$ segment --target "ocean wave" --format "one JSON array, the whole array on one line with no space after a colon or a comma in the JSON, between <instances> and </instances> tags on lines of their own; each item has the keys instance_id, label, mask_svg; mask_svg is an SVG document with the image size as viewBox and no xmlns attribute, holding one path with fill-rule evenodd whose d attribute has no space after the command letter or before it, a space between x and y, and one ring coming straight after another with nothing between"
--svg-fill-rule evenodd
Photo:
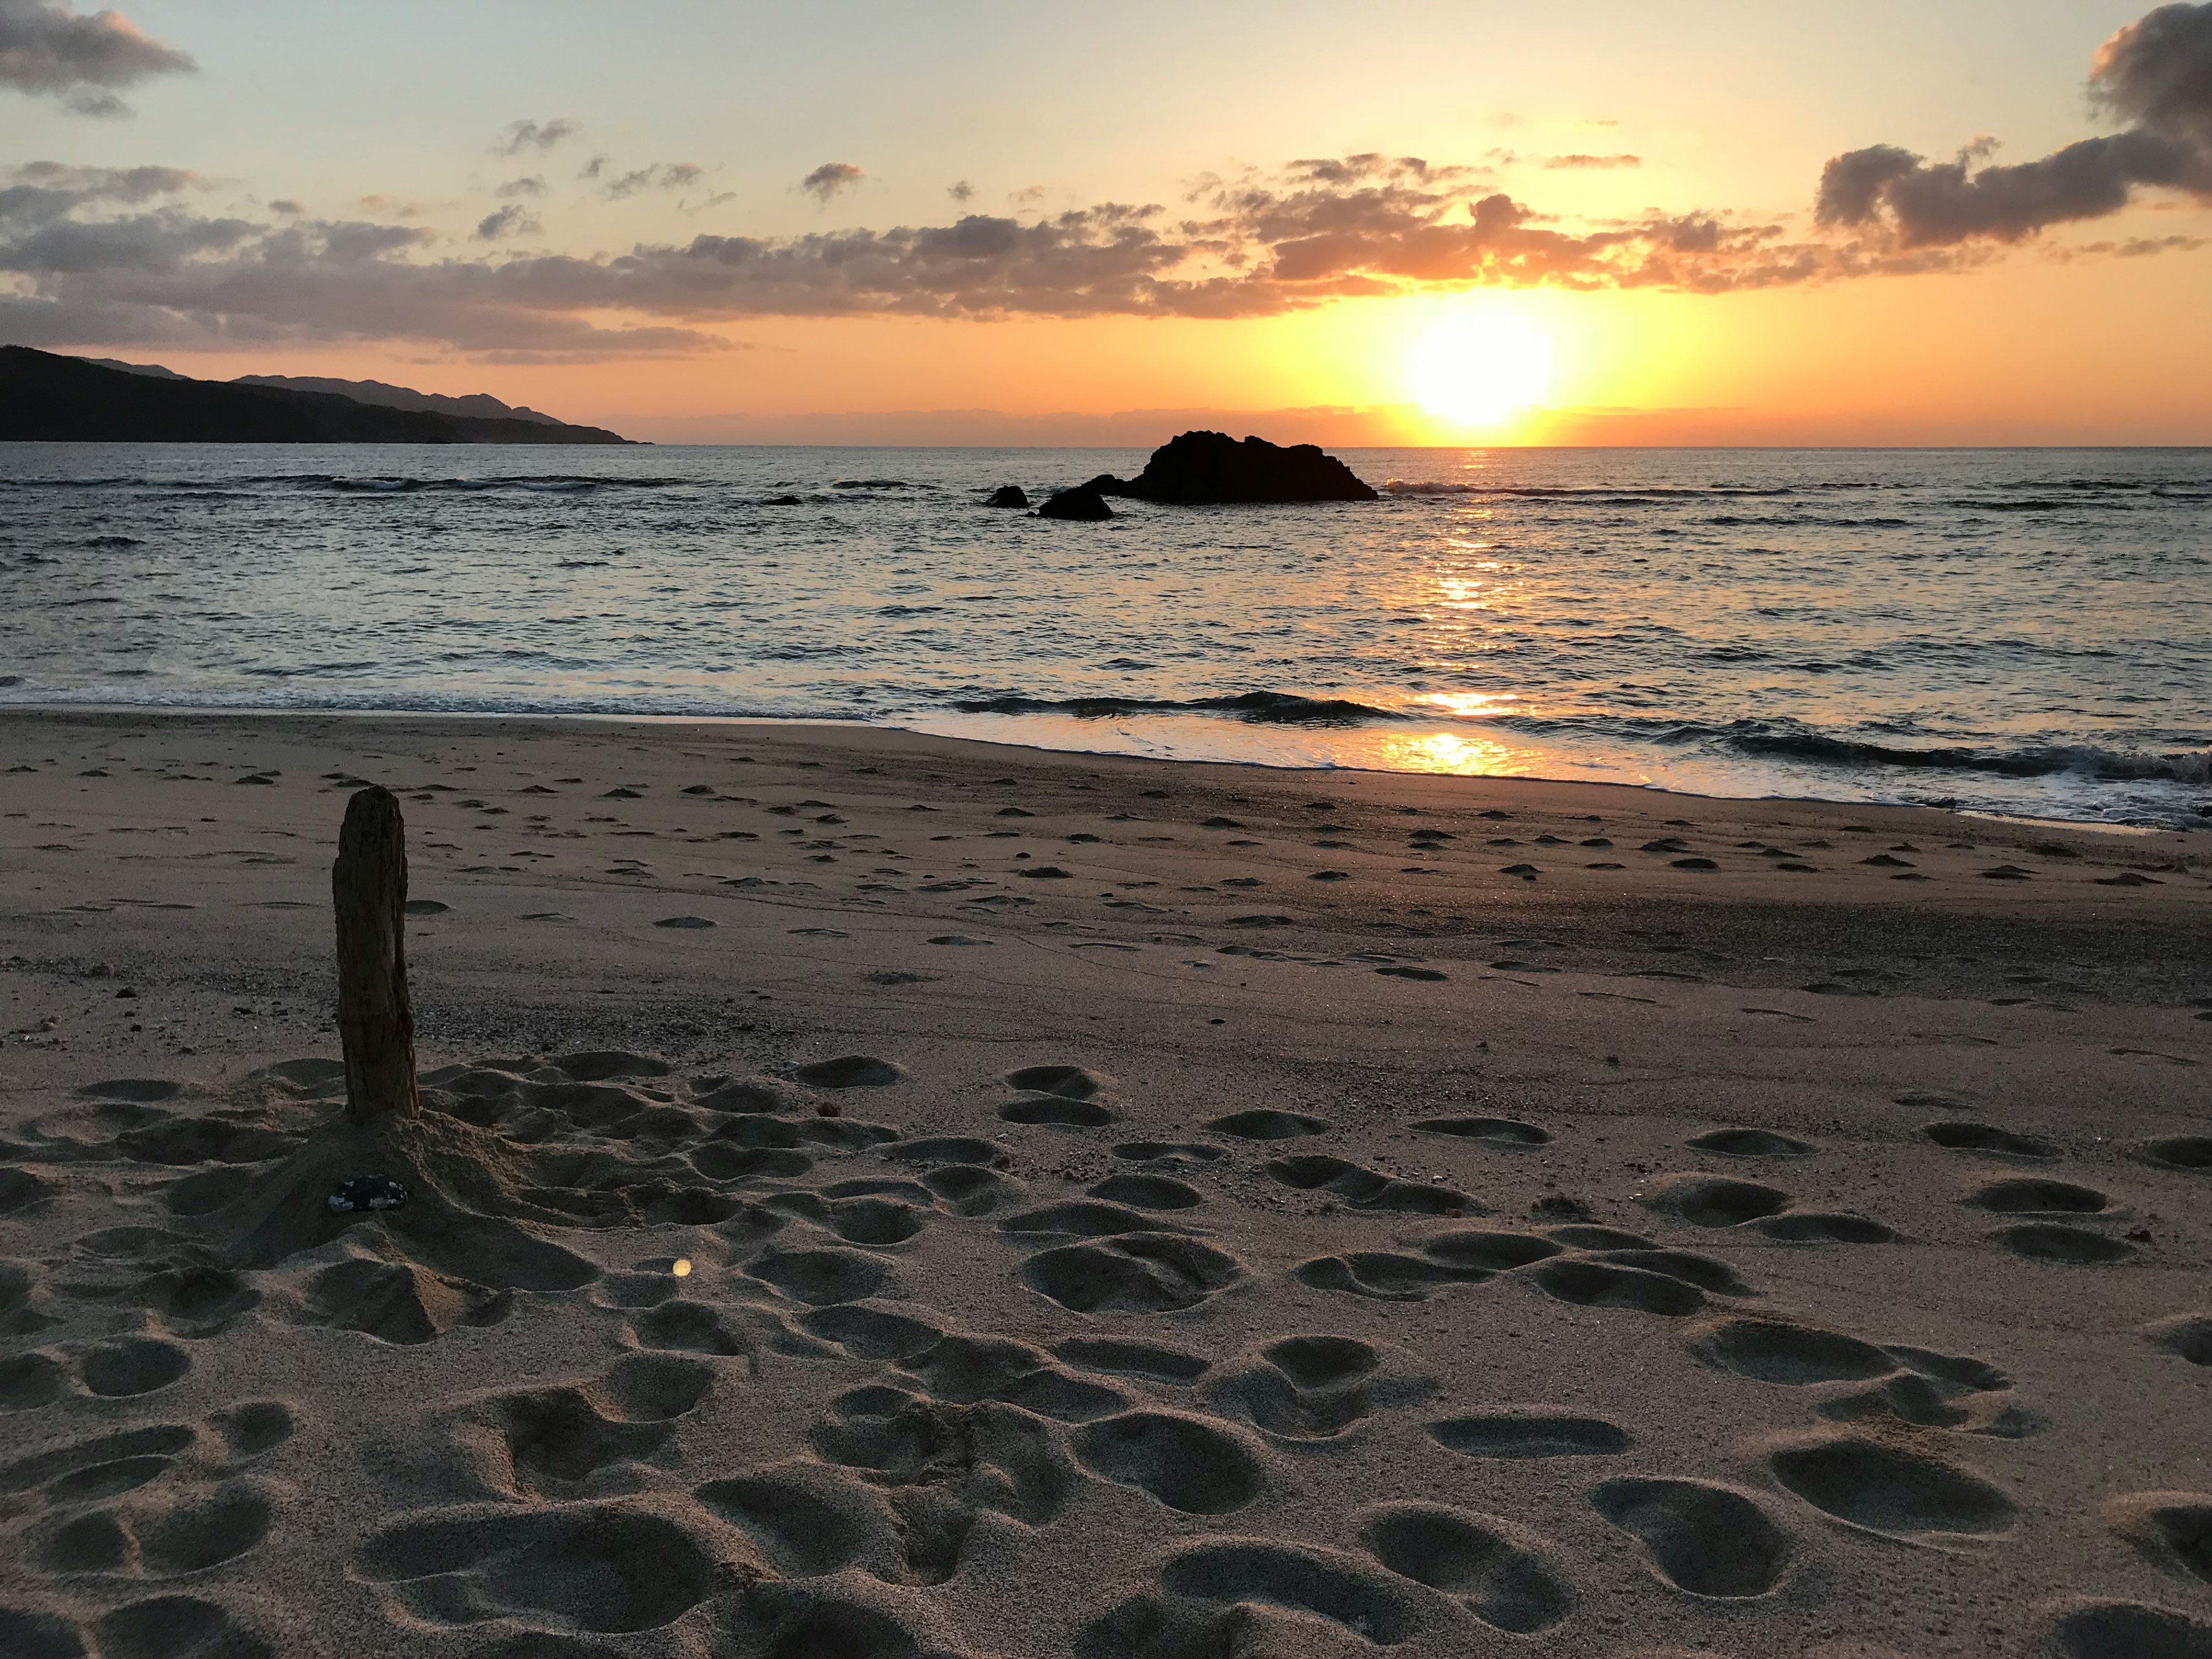
<instances>
[{"instance_id":1,"label":"ocean wave","mask_svg":"<svg viewBox=\"0 0 2212 1659\"><path fill-rule=\"evenodd\" d=\"M1908 528L1913 520L1897 517L1832 517L1806 514L1784 514L1781 515L1715 515L1698 521L1714 526L1810 527L1821 528Z\"/></svg>"},{"instance_id":2,"label":"ocean wave","mask_svg":"<svg viewBox=\"0 0 2212 1659\"><path fill-rule=\"evenodd\" d=\"M1729 746L1746 754L1812 761L1833 766L1956 771L2029 778L2071 774L2108 782L2170 782L2193 787L2212 785L2212 750L2153 754L2085 744L2037 745L2015 749L1966 747L1914 748L1874 743L1804 731L1760 730L1759 722L1740 722L1717 733Z\"/></svg>"},{"instance_id":3,"label":"ocean wave","mask_svg":"<svg viewBox=\"0 0 2212 1659\"><path fill-rule=\"evenodd\" d=\"M314 689L290 689L276 680L256 684L252 690L167 687L130 693L111 685L35 685L22 675L0 676L0 708L97 706L235 711L320 712L666 720L772 720L844 724L864 723L878 717L869 712L795 703L785 707L735 699L722 702L686 694L548 696L444 694L401 689L381 692L337 693Z\"/></svg>"},{"instance_id":4,"label":"ocean wave","mask_svg":"<svg viewBox=\"0 0 2212 1659\"><path fill-rule=\"evenodd\" d=\"M832 488L841 489L900 490L912 489L930 490L939 487L933 484L888 478L856 479L835 480Z\"/></svg>"},{"instance_id":5,"label":"ocean wave","mask_svg":"<svg viewBox=\"0 0 2212 1659\"><path fill-rule=\"evenodd\" d=\"M1407 719L1405 714L1346 700L1312 698L1290 693L1255 690L1187 700L1111 696L1050 699L1010 694L989 698L955 701L951 706L965 713L1004 714L1060 714L1079 719L1108 719L1151 714L1217 714L1261 725L1345 726Z\"/></svg>"},{"instance_id":6,"label":"ocean wave","mask_svg":"<svg viewBox=\"0 0 2212 1659\"><path fill-rule=\"evenodd\" d=\"M1497 725L1533 738L1578 738L1674 748L1703 745L1753 757L1801 763L1846 770L1952 771L2027 779L2070 775L2102 782L2164 782L2195 788L2212 786L2212 747L2158 753L2085 744L2032 744L2014 747L1958 744L1920 745L1876 741L1784 720L1747 719L1720 724L1613 716L1553 718L1507 714L1473 717L1471 723Z\"/></svg>"}]
</instances>

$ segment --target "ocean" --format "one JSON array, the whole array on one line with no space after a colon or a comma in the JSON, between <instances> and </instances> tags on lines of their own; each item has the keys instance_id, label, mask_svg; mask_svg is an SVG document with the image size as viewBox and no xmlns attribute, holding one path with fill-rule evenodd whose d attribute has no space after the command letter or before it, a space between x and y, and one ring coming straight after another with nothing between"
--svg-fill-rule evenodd
<instances>
[{"instance_id":1,"label":"ocean","mask_svg":"<svg viewBox=\"0 0 2212 1659\"><path fill-rule=\"evenodd\" d=\"M1376 503L1182 509L1121 501L1110 523L1053 523L979 504L1000 483L1039 492L1143 465L1140 451L668 447L599 449L0 445L0 704L408 710L855 720L1040 746L1302 768L1350 767L1589 780L1733 796L1927 803L2029 817L2161 826L2212 823L2212 450L1345 450L1342 458L1384 494Z\"/></svg>"}]
</instances>

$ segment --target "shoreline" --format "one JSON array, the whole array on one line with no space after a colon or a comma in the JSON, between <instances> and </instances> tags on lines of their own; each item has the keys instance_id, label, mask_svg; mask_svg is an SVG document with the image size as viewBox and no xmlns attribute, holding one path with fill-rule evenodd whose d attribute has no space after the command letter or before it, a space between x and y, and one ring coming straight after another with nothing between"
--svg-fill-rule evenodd
<instances>
[{"instance_id":1,"label":"shoreline","mask_svg":"<svg viewBox=\"0 0 2212 1659\"><path fill-rule=\"evenodd\" d=\"M254 708L195 704L69 703L0 703L0 728L11 720L82 717L122 719L407 721L416 720L507 725L591 723L613 726L783 729L894 732L935 741L1074 757L1109 757L1174 766L1220 767L1310 777L1345 775L1450 778L1500 785L1609 789L1747 807L1763 805L1849 811L1899 811L1927 812L2023 827L2137 836L2191 833L2199 826L2117 823L1911 801L1848 799L1785 793L1739 794L1703 792L1657 781L1634 783L1595 779L1337 763L1300 765L1285 760L1146 753L1127 748L1086 748L941 731L865 716L668 714L551 710L496 711L330 707ZM2212 830L2211 797L2197 811Z\"/></svg>"}]
</instances>

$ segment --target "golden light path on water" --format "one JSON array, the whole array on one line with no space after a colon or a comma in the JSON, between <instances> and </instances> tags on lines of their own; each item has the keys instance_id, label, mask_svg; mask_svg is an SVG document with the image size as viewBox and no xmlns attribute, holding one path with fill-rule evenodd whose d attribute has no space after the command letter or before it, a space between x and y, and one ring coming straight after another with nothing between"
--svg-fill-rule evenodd
<instances>
[{"instance_id":1,"label":"golden light path on water","mask_svg":"<svg viewBox=\"0 0 2212 1659\"><path fill-rule=\"evenodd\" d=\"M1636 785L1650 782L1650 774L1624 757L1620 764L1564 758L1557 749L1518 743L1491 733L1433 729L1443 721L1410 717L1401 726L1300 726L1252 724L1198 714L1147 714L1140 722L1121 718L1081 719L1066 714L978 715L934 714L899 724L938 735L1017 743L1050 749L1232 763L1427 773L1454 775L1569 778Z\"/></svg>"}]
</instances>

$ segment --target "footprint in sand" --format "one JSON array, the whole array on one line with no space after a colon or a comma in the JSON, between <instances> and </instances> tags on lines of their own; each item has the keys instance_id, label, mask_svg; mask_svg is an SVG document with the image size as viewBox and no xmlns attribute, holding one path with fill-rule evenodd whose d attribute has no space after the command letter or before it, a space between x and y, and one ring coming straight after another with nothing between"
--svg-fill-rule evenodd
<instances>
[{"instance_id":1,"label":"footprint in sand","mask_svg":"<svg viewBox=\"0 0 2212 1659\"><path fill-rule=\"evenodd\" d=\"M1781 1486L1845 1526L1894 1538L1978 1538L2001 1534L2012 1530L2018 1508L2006 1493L1976 1474L1918 1444L1908 1446L1838 1430L1808 1435L1771 1453L1766 1461Z\"/></svg>"},{"instance_id":2,"label":"footprint in sand","mask_svg":"<svg viewBox=\"0 0 2212 1659\"><path fill-rule=\"evenodd\" d=\"M1797 1211L1789 1193L1760 1183L1692 1173L1656 1177L1642 1198L1645 1206L1698 1227L1717 1230L1744 1226L1784 1243L1870 1244L1893 1242L1898 1235L1884 1224L1856 1213Z\"/></svg>"},{"instance_id":3,"label":"footprint in sand","mask_svg":"<svg viewBox=\"0 0 2212 1659\"><path fill-rule=\"evenodd\" d=\"M1548 1132L1534 1125L1514 1120L1480 1116L1431 1118L1410 1125L1416 1132L1478 1141L1493 1149L1504 1151L1522 1151L1550 1144L1552 1137Z\"/></svg>"},{"instance_id":4,"label":"footprint in sand","mask_svg":"<svg viewBox=\"0 0 2212 1659\"><path fill-rule=\"evenodd\" d=\"M1115 1157L1130 1161L1205 1164L1215 1163L1228 1156L1226 1149L1201 1142L1169 1141L1134 1141L1118 1144L1112 1148Z\"/></svg>"},{"instance_id":5,"label":"footprint in sand","mask_svg":"<svg viewBox=\"0 0 2212 1659\"><path fill-rule=\"evenodd\" d=\"M1085 1468L1107 1480L1144 1491L1166 1507L1185 1514L1220 1515L1243 1508L1261 1496L1267 1486L1265 1458L1255 1445L1223 1423L1194 1413L1154 1410L1126 1412L1085 1425L1073 1436L1073 1452Z\"/></svg>"},{"instance_id":6,"label":"footprint in sand","mask_svg":"<svg viewBox=\"0 0 2212 1659\"><path fill-rule=\"evenodd\" d=\"M1463 1455L1480 1459L1518 1461L1618 1455L1628 1450L1633 1443L1627 1431L1603 1419L1528 1410L1449 1418L1427 1425L1427 1431L1439 1444Z\"/></svg>"},{"instance_id":7,"label":"footprint in sand","mask_svg":"<svg viewBox=\"0 0 2212 1659\"><path fill-rule=\"evenodd\" d=\"M1146 1230L1049 1249L1027 1260L1018 1272L1023 1282L1046 1297L1075 1312L1167 1312L1190 1307L1246 1277L1243 1266L1235 1256L1188 1237Z\"/></svg>"},{"instance_id":8,"label":"footprint in sand","mask_svg":"<svg viewBox=\"0 0 2212 1659\"><path fill-rule=\"evenodd\" d=\"M1087 1188L1088 1195L1113 1204L1132 1206L1139 1209L1172 1212L1193 1209L1203 1202L1202 1194L1188 1184L1169 1176L1124 1171L1109 1176Z\"/></svg>"},{"instance_id":9,"label":"footprint in sand","mask_svg":"<svg viewBox=\"0 0 2212 1659\"><path fill-rule=\"evenodd\" d=\"M1705 1293L1698 1285L1670 1274L1607 1261L1577 1257L1547 1261L1531 1270L1530 1276L1553 1298L1581 1306L1631 1310L1668 1317L1682 1317L1705 1307Z\"/></svg>"},{"instance_id":10,"label":"footprint in sand","mask_svg":"<svg viewBox=\"0 0 2212 1659\"><path fill-rule=\"evenodd\" d=\"M634 1465L654 1458L671 1441L676 1421L700 1404L714 1386L715 1370L706 1363L667 1353L639 1352L617 1361L604 1376L585 1382L496 1395L472 1402L456 1413L450 1429L489 1495L523 1499L567 1498L636 1490L642 1482Z\"/></svg>"},{"instance_id":11,"label":"footprint in sand","mask_svg":"<svg viewBox=\"0 0 2212 1659\"><path fill-rule=\"evenodd\" d=\"M2144 1161L2158 1167L2200 1174L2212 1174L2212 1137L2181 1136L2146 1142L2138 1151Z\"/></svg>"},{"instance_id":12,"label":"footprint in sand","mask_svg":"<svg viewBox=\"0 0 2212 1659\"><path fill-rule=\"evenodd\" d=\"M1705 1364L1755 1381L1790 1387L1823 1389L1815 1409L1829 1420L1948 1429L1985 1437L2018 1440L2041 1431L2045 1420L2012 1400L2012 1379L1984 1361L1905 1346L1878 1346L1845 1335L1782 1319L1748 1317L1709 1322L1688 1332L1690 1351Z\"/></svg>"},{"instance_id":13,"label":"footprint in sand","mask_svg":"<svg viewBox=\"0 0 2212 1659\"><path fill-rule=\"evenodd\" d=\"M2142 1328L2142 1334L2157 1347L2198 1366L2212 1366L2212 1314L2184 1314L2154 1322Z\"/></svg>"},{"instance_id":14,"label":"footprint in sand","mask_svg":"<svg viewBox=\"0 0 2212 1659\"><path fill-rule=\"evenodd\" d=\"M1019 1407L989 1400L964 1404L939 1401L903 1388L872 1383L839 1395L807 1433L814 1450L828 1462L855 1471L878 1488L932 1488L940 1502L931 1504L943 1534L943 1577L951 1577L959 1547L979 1510L990 1509L1032 1527L1056 1519L1082 1481L1055 1425Z\"/></svg>"},{"instance_id":15,"label":"footprint in sand","mask_svg":"<svg viewBox=\"0 0 2212 1659\"><path fill-rule=\"evenodd\" d=\"M1233 1113L1211 1120L1200 1126L1209 1131L1242 1139L1273 1141L1324 1133L1334 1127L1327 1120L1310 1115L1273 1109L1256 1109Z\"/></svg>"},{"instance_id":16,"label":"footprint in sand","mask_svg":"<svg viewBox=\"0 0 2212 1659\"><path fill-rule=\"evenodd\" d=\"M1972 1121L1954 1120L1929 1123L1921 1131L1929 1139L1947 1149L2025 1159L2043 1160L2057 1158L2059 1150L2047 1140Z\"/></svg>"},{"instance_id":17,"label":"footprint in sand","mask_svg":"<svg viewBox=\"0 0 2212 1659\"><path fill-rule=\"evenodd\" d=\"M1395 1502L1370 1505L1355 1515L1363 1546L1390 1571L1455 1598L1485 1624L1517 1635L1533 1635L1561 1622L1573 1608L1576 1598L1557 1560L1558 1551L1544 1540L1497 1517L1436 1504Z\"/></svg>"},{"instance_id":18,"label":"footprint in sand","mask_svg":"<svg viewBox=\"0 0 2212 1659\"><path fill-rule=\"evenodd\" d=\"M1193 1383L1211 1370L1211 1360L1180 1349L1121 1338L1067 1338L1054 1346L1054 1352L1068 1364L1095 1371L1179 1385Z\"/></svg>"},{"instance_id":19,"label":"footprint in sand","mask_svg":"<svg viewBox=\"0 0 2212 1659\"><path fill-rule=\"evenodd\" d=\"M1282 1184L1301 1190L1325 1193L1348 1209L1358 1211L1403 1212L1441 1216L1488 1214L1488 1207L1457 1190L1395 1178L1327 1154L1310 1154L1273 1160L1266 1166L1267 1173Z\"/></svg>"},{"instance_id":20,"label":"footprint in sand","mask_svg":"<svg viewBox=\"0 0 2212 1659\"><path fill-rule=\"evenodd\" d=\"M2000 1230L1990 1236L1993 1241L2030 1261L2063 1266L2112 1266L2133 1260L2139 1254L2132 1244L2060 1222L2027 1223Z\"/></svg>"},{"instance_id":21,"label":"footprint in sand","mask_svg":"<svg viewBox=\"0 0 2212 1659\"><path fill-rule=\"evenodd\" d=\"M1006 1074L1000 1079L1012 1089L1029 1093L1053 1095L1073 1100L1091 1100L1104 1091L1110 1080L1080 1066L1067 1064L1047 1064L1022 1067Z\"/></svg>"},{"instance_id":22,"label":"footprint in sand","mask_svg":"<svg viewBox=\"0 0 2212 1659\"><path fill-rule=\"evenodd\" d=\"M1072 1128L1097 1128L1118 1121L1121 1114L1100 1103L1088 1098L1072 1098L1058 1094L1041 1094L1004 1104L996 1110L1000 1120L1013 1124Z\"/></svg>"},{"instance_id":23,"label":"footprint in sand","mask_svg":"<svg viewBox=\"0 0 2212 1659\"><path fill-rule=\"evenodd\" d=\"M1967 1206L2003 1214L2097 1214L2107 1209L2111 1201L2107 1195L2094 1188L2059 1181L2038 1178L2017 1178L1996 1182L1979 1188L1962 1200Z\"/></svg>"},{"instance_id":24,"label":"footprint in sand","mask_svg":"<svg viewBox=\"0 0 2212 1659\"><path fill-rule=\"evenodd\" d=\"M1820 1150L1813 1144L1773 1131L1753 1127L1733 1127L1711 1130L1690 1138L1686 1144L1692 1149L1726 1157L1745 1158L1792 1158L1811 1156Z\"/></svg>"},{"instance_id":25,"label":"footprint in sand","mask_svg":"<svg viewBox=\"0 0 2212 1659\"><path fill-rule=\"evenodd\" d=\"M1651 1571L1662 1582L1696 1597L1726 1600L1753 1599L1772 1593L1784 1582L1795 1553L1794 1541L1752 1496L1730 1486L1696 1480L1630 1478L1607 1481L1589 1492L1589 1502L1597 1513L1641 1544Z\"/></svg>"},{"instance_id":26,"label":"footprint in sand","mask_svg":"<svg viewBox=\"0 0 2212 1659\"><path fill-rule=\"evenodd\" d=\"M1258 1620L1290 1614L1298 1626L1328 1628L1328 1651L1404 1644L1440 1621L1451 1605L1435 1592L1348 1552L1249 1538L1201 1538L1177 1548L1154 1569L1146 1587L1085 1626L1076 1637L1074 1659L1127 1659L1133 1654L1208 1655L1231 1652L1244 1643Z\"/></svg>"},{"instance_id":27,"label":"footprint in sand","mask_svg":"<svg viewBox=\"0 0 2212 1659\"><path fill-rule=\"evenodd\" d=\"M2212 1585L2212 1494L2195 1492L2157 1491L2130 1494L2108 1500L2101 1510L2107 1525L2155 1567L2181 1582Z\"/></svg>"},{"instance_id":28,"label":"footprint in sand","mask_svg":"<svg viewBox=\"0 0 2212 1659\"><path fill-rule=\"evenodd\" d=\"M2063 1604L2051 1613L2047 1650L2061 1659L2212 1659L2212 1624L2180 1611L2154 1605L2112 1601L2086 1601Z\"/></svg>"},{"instance_id":29,"label":"footprint in sand","mask_svg":"<svg viewBox=\"0 0 2212 1659\"><path fill-rule=\"evenodd\" d=\"M696 1530L666 1513L616 1504L574 1504L526 1510L503 1503L452 1506L418 1512L381 1527L355 1551L353 1570L360 1579L380 1588L394 1620L460 1631L492 1620L538 1617L550 1628L616 1634L662 1628L721 1589L716 1553Z\"/></svg>"},{"instance_id":30,"label":"footprint in sand","mask_svg":"<svg viewBox=\"0 0 2212 1659\"><path fill-rule=\"evenodd\" d=\"M1419 1255L1376 1251L1355 1252L1313 1259L1293 1268L1291 1276L1308 1287L1341 1291L1382 1301L1419 1301L1450 1285L1481 1283L1497 1276L1559 1255L1564 1246L1543 1237L1505 1231L1472 1230L1441 1235L1425 1241Z\"/></svg>"},{"instance_id":31,"label":"footprint in sand","mask_svg":"<svg viewBox=\"0 0 2212 1659\"><path fill-rule=\"evenodd\" d=\"M1276 1340L1220 1370L1204 1389L1206 1399L1224 1413L1248 1421L1273 1437L1301 1442L1332 1439L1349 1432L1377 1411L1425 1403L1438 1391L1437 1380L1413 1369L1410 1355L1357 1339L1335 1335L1297 1335Z\"/></svg>"},{"instance_id":32,"label":"footprint in sand","mask_svg":"<svg viewBox=\"0 0 2212 1659\"><path fill-rule=\"evenodd\" d=\"M815 1087L834 1090L890 1087L904 1080L907 1073L894 1062L868 1055L851 1054L794 1066L788 1074L793 1080Z\"/></svg>"}]
</instances>

